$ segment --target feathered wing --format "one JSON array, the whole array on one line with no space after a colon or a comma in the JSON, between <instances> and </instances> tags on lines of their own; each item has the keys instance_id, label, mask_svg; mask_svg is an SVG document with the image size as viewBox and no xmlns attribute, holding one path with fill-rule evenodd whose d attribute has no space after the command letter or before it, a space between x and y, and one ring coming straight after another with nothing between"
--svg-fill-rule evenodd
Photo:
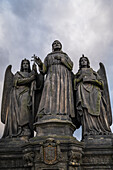
<instances>
[{"instance_id":1,"label":"feathered wing","mask_svg":"<svg viewBox=\"0 0 113 170\"><path fill-rule=\"evenodd\" d=\"M112 124L112 114L110 100L109 91L108 86L106 73L105 68L103 64L104 63L99 63L100 67L100 68L97 72L100 76L102 79L104 83L104 95L106 100L107 106L107 115L109 126L113 125Z\"/></svg>"},{"instance_id":2,"label":"feathered wing","mask_svg":"<svg viewBox=\"0 0 113 170\"><path fill-rule=\"evenodd\" d=\"M6 115L9 105L9 102L10 92L13 86L13 78L14 76L12 72L11 71L12 65L9 65L6 69L5 73L4 84L2 98L1 113L1 119L2 123L6 124L5 123Z\"/></svg>"}]
</instances>

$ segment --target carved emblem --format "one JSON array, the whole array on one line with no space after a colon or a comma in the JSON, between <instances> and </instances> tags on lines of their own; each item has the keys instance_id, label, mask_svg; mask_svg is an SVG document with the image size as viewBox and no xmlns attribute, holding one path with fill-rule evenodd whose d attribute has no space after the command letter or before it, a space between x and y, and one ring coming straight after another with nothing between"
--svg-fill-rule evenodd
<instances>
[{"instance_id":1,"label":"carved emblem","mask_svg":"<svg viewBox=\"0 0 113 170\"><path fill-rule=\"evenodd\" d=\"M53 138L49 138L44 142L42 143L44 144L42 144L40 149L41 161L47 164L54 164L58 162L60 160L58 159L63 160L61 159L59 158L63 157L61 152L60 149L59 143L58 141L56 142Z\"/></svg>"},{"instance_id":2,"label":"carved emblem","mask_svg":"<svg viewBox=\"0 0 113 170\"><path fill-rule=\"evenodd\" d=\"M50 165L58 163L59 161L61 161L59 162L64 161L65 158L64 157L62 152L61 151L60 146L60 142L53 139L53 138L49 138L47 139L43 142L40 143L40 151L36 153L34 161L38 163L39 162L40 162Z\"/></svg>"},{"instance_id":3,"label":"carved emblem","mask_svg":"<svg viewBox=\"0 0 113 170\"><path fill-rule=\"evenodd\" d=\"M56 146L52 146L52 144L47 145L49 146L44 147L44 162L48 164L52 164L56 162L57 158Z\"/></svg>"}]
</instances>

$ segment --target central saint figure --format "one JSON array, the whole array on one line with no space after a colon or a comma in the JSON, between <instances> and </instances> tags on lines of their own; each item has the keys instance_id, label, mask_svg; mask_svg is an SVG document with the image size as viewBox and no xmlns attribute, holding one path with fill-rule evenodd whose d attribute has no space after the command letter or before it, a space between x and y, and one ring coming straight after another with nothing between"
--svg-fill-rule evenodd
<instances>
[{"instance_id":1,"label":"central saint figure","mask_svg":"<svg viewBox=\"0 0 113 170\"><path fill-rule=\"evenodd\" d=\"M52 52L48 54L44 61L44 63L41 62L40 58L34 57L36 63L38 64L40 72L47 75L46 76L46 77L43 90L41 99L39 107L37 114L37 121L41 119L43 119L42 120L46 118L46 116L50 116L50 118L54 117L55 116L62 119L65 117L70 119L70 117L73 118L75 117L74 108L73 90L72 83L72 73L73 63L69 57L66 53L62 52L62 44L57 40L55 40L52 45Z\"/></svg>"}]
</instances>

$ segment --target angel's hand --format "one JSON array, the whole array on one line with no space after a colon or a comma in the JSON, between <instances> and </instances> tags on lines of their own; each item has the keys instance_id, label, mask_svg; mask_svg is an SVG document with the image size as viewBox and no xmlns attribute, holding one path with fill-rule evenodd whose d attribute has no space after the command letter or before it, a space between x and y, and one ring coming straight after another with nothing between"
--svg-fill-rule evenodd
<instances>
[{"instance_id":1,"label":"angel's hand","mask_svg":"<svg viewBox=\"0 0 113 170\"><path fill-rule=\"evenodd\" d=\"M36 59L36 63L37 63L39 67L41 67L43 63L42 62L40 58L39 57Z\"/></svg>"},{"instance_id":2,"label":"angel's hand","mask_svg":"<svg viewBox=\"0 0 113 170\"><path fill-rule=\"evenodd\" d=\"M32 61L36 62L39 67L41 67L43 63L42 62L40 58L34 55L34 56L31 57L35 60Z\"/></svg>"},{"instance_id":3,"label":"angel's hand","mask_svg":"<svg viewBox=\"0 0 113 170\"><path fill-rule=\"evenodd\" d=\"M32 72L33 70L36 74L37 71L37 68L35 62L32 66Z\"/></svg>"}]
</instances>

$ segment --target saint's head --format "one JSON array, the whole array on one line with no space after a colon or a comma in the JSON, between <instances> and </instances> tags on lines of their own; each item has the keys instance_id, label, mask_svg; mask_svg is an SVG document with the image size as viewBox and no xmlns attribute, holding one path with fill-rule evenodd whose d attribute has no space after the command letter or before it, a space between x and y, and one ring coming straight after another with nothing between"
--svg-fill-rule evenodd
<instances>
[{"instance_id":1,"label":"saint's head","mask_svg":"<svg viewBox=\"0 0 113 170\"><path fill-rule=\"evenodd\" d=\"M52 43L52 51L61 51L62 47L62 43L61 45L60 41L56 40Z\"/></svg>"}]
</instances>

